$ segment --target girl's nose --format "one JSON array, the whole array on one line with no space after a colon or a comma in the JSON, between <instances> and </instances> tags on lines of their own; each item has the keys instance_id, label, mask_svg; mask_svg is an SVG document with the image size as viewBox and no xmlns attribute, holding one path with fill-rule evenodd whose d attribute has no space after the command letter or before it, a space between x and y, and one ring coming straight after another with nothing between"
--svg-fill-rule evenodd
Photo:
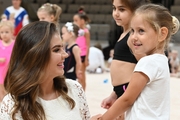
<instances>
[{"instance_id":1,"label":"girl's nose","mask_svg":"<svg viewBox=\"0 0 180 120\"><path fill-rule=\"evenodd\" d=\"M117 9L114 11L114 15L116 16L119 16L119 13Z\"/></svg>"}]
</instances>

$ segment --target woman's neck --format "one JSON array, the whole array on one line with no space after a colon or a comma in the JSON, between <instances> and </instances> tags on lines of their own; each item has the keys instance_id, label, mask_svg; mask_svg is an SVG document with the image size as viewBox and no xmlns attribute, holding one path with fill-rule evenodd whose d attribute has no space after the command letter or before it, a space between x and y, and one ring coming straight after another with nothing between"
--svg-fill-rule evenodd
<instances>
[{"instance_id":1,"label":"woman's neck","mask_svg":"<svg viewBox=\"0 0 180 120\"><path fill-rule=\"evenodd\" d=\"M49 80L49 82L45 82L41 84L40 85L39 97L40 97L45 100L49 100L56 99L58 96L57 92L54 87L54 83L53 80ZM46 81L48 81L47 79Z\"/></svg>"}]
</instances>

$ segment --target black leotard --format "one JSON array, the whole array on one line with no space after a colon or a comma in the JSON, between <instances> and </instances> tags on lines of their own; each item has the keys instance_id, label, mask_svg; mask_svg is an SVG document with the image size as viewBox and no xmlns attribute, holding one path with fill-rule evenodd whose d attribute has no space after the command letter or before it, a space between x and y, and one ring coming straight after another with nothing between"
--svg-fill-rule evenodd
<instances>
[{"instance_id":1,"label":"black leotard","mask_svg":"<svg viewBox=\"0 0 180 120\"><path fill-rule=\"evenodd\" d=\"M116 43L115 47L114 48L114 55L113 59L124 61L132 63L135 63L136 65L137 61L136 59L130 50L129 45L128 47L127 41L129 36L129 32L127 35L126 33L126 36Z\"/></svg>"},{"instance_id":2,"label":"black leotard","mask_svg":"<svg viewBox=\"0 0 180 120\"><path fill-rule=\"evenodd\" d=\"M65 66L64 69L64 75L65 77L70 79L75 80L77 79L76 72L76 61L74 56L73 51L72 51L74 46L78 46L79 45L75 44L73 45L69 48L67 48L67 45L65 49L66 51L69 55L65 60L64 65Z\"/></svg>"}]
</instances>

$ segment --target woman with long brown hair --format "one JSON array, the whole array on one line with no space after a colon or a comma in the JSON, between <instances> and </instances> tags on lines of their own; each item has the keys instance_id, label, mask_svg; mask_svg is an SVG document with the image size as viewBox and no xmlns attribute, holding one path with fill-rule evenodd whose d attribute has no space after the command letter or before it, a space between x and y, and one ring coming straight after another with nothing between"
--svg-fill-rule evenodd
<instances>
[{"instance_id":1,"label":"woman with long brown hair","mask_svg":"<svg viewBox=\"0 0 180 120\"><path fill-rule=\"evenodd\" d=\"M16 39L12 54L8 71L6 76L4 85L6 90L8 94L4 98L1 105L0 112L0 120L5 120L59 120L57 119L65 120L77 118L79 120L88 120L90 116L89 111L83 90L81 86L78 82L66 79L65 80L63 76L64 72L64 61L68 54L64 50L62 41L58 30L55 24L43 21L39 21L27 25L20 31Z\"/></svg>"}]
</instances>

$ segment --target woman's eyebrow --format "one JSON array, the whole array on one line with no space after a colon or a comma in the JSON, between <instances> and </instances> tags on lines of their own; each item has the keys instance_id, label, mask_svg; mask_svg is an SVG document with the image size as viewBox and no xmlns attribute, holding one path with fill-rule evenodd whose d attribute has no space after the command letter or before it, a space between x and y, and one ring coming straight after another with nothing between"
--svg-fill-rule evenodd
<instances>
[{"instance_id":1,"label":"woman's eyebrow","mask_svg":"<svg viewBox=\"0 0 180 120\"><path fill-rule=\"evenodd\" d=\"M57 47L64 47L61 45L56 45L51 48L53 49Z\"/></svg>"}]
</instances>

